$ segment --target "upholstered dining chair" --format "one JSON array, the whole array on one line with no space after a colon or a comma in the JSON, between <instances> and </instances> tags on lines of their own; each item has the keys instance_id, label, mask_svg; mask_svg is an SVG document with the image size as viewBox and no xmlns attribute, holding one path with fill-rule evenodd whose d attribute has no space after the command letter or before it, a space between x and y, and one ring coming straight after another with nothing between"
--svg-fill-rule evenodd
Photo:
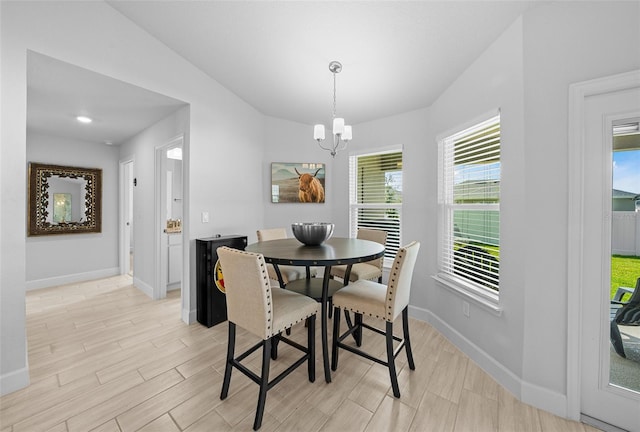
<instances>
[{"instance_id":1,"label":"upholstered dining chair","mask_svg":"<svg viewBox=\"0 0 640 432\"><path fill-rule=\"evenodd\" d=\"M306 267L283 265L278 265L278 269L280 270L284 284L286 285L289 281L306 278L315 277L317 273L317 269L310 267ZM259 242L273 240L288 238L285 228L273 228L269 229L261 229L257 230L257 237ZM274 280L278 281L277 274L273 265L269 263L267 266L269 277Z\"/></svg>"},{"instance_id":2,"label":"upholstered dining chair","mask_svg":"<svg viewBox=\"0 0 640 432\"><path fill-rule=\"evenodd\" d=\"M307 362L309 382L315 382L315 320L320 306L316 301L306 296L271 285L263 255L243 251L222 246L217 251L224 277L227 304L228 326L228 345L223 384L220 398L224 400L228 395L232 371L234 367L244 374L260 386L258 400L253 430L258 430L261 425L268 391L285 377L299 366ZM269 380L270 360L275 357L277 342L283 342L303 352L303 356L273 379ZM234 352L237 325L262 340L235 358ZM303 346L282 336L282 332L297 323L307 320L307 347ZM260 377L241 363L245 358L262 347L262 361Z\"/></svg>"},{"instance_id":3,"label":"upholstered dining chair","mask_svg":"<svg viewBox=\"0 0 640 432\"><path fill-rule=\"evenodd\" d=\"M420 246L419 242L414 241L408 245L398 249L386 286L376 282L362 279L351 283L333 294L334 318L332 352L332 370L336 371L338 363L338 353L340 348L344 349L388 367L393 393L397 399L400 395L395 364L395 359L404 346L406 352L409 368L415 371L415 366L412 354L409 334L408 311L408 305L413 271ZM358 348L343 342L345 338L357 332L361 332L363 327L386 337L386 361L381 360ZM384 321L386 325L385 330L374 327L359 320L344 333L340 336L340 309L353 312L358 316L366 315ZM402 313L403 339L393 335L393 321ZM394 351L394 341L401 342Z\"/></svg>"},{"instance_id":4,"label":"upholstered dining chair","mask_svg":"<svg viewBox=\"0 0 640 432\"><path fill-rule=\"evenodd\" d=\"M382 283L382 280L384 256L377 259L363 263L353 264L349 278L351 282L361 279L370 280L378 279L378 283ZM383 230L373 229L367 229L359 228L357 234L357 238L360 239L373 241L384 246L386 246L387 232ZM343 279L345 275L347 266L345 264L331 267L331 276Z\"/></svg>"}]
</instances>

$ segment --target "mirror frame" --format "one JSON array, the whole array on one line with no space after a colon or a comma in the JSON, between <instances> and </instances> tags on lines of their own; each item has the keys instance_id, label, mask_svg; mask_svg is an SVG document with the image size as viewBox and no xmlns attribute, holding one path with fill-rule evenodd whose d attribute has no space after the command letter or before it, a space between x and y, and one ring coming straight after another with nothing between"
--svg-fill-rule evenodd
<instances>
[{"instance_id":1,"label":"mirror frame","mask_svg":"<svg viewBox=\"0 0 640 432\"><path fill-rule=\"evenodd\" d=\"M96 168L84 168L29 162L28 197L28 236L34 236L60 234L93 233L100 233L102 218L101 208L102 194L102 169ZM50 199L48 179L53 176L75 179L82 178L86 181L85 192L85 201L86 209L84 222L73 222L53 224L46 221L49 214L48 208Z\"/></svg>"}]
</instances>

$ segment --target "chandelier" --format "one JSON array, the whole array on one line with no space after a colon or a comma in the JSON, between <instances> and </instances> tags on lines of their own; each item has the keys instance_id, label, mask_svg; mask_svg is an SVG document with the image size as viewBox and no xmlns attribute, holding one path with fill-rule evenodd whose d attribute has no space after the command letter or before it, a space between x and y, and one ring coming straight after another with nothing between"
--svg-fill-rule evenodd
<instances>
[{"instance_id":1,"label":"chandelier","mask_svg":"<svg viewBox=\"0 0 640 432\"><path fill-rule=\"evenodd\" d=\"M333 143L328 147L323 146L322 142L325 138L325 126L322 124L316 124L314 127L314 139L318 141L319 145L322 149L330 151L332 156L334 157L338 151L346 149L347 144L352 138L352 127L349 125L345 125L344 118L336 118L336 74L342 71L342 66L340 62L336 61L329 62L329 69L333 75Z\"/></svg>"}]
</instances>

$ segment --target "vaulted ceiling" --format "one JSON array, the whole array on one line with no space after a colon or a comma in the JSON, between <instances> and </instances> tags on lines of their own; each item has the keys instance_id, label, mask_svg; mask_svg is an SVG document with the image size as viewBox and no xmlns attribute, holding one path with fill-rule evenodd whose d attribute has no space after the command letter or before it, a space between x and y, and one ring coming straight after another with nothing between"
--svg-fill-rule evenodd
<instances>
[{"instance_id":1,"label":"vaulted ceiling","mask_svg":"<svg viewBox=\"0 0 640 432\"><path fill-rule=\"evenodd\" d=\"M307 124L330 123L333 106L333 77L327 66L331 60L341 61L344 70L336 76L337 92L337 114L345 118L348 124L356 124L431 105L446 88L524 11L538 3L534 1L215 1L108 1L109 5L264 114ZM52 105L59 104L58 109L74 112L72 105L79 97L72 88L56 89L55 79L41 84L43 94L55 95L55 99L29 99L29 112L54 109ZM122 99L123 92L113 90L94 96L117 110L127 103L129 117L136 118L135 109L141 113L151 108ZM82 83L74 78L83 92L91 85L90 81ZM158 101L160 107L177 101ZM65 71L58 69L57 73L61 78ZM29 82L36 86L35 75ZM30 115L32 126L36 118Z\"/></svg>"}]
</instances>

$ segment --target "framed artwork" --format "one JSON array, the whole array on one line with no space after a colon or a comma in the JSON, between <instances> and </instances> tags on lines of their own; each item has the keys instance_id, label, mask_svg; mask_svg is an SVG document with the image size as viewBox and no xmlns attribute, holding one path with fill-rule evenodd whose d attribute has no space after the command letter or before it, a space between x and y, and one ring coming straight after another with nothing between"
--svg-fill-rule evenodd
<instances>
[{"instance_id":1,"label":"framed artwork","mask_svg":"<svg viewBox=\"0 0 640 432\"><path fill-rule=\"evenodd\" d=\"M272 162L271 189L272 203L325 203L325 167L323 163L280 163Z\"/></svg>"}]
</instances>

